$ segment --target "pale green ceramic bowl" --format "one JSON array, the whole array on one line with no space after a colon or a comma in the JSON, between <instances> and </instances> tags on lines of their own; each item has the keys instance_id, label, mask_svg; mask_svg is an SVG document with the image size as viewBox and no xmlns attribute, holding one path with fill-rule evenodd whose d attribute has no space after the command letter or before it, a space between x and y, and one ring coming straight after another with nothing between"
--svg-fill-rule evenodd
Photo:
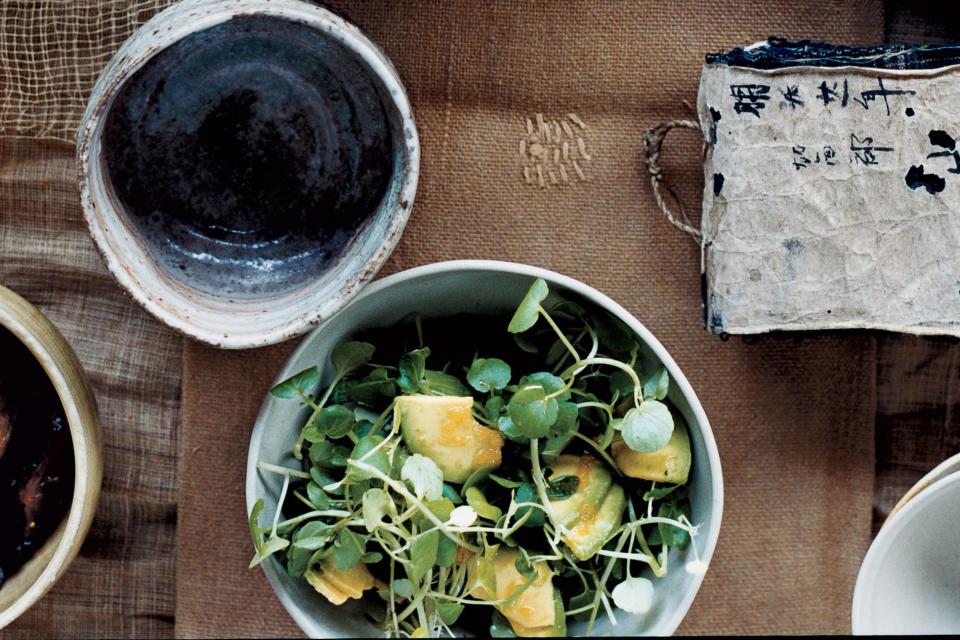
<instances>
[{"instance_id":1,"label":"pale green ceramic bowl","mask_svg":"<svg viewBox=\"0 0 960 640\"><path fill-rule=\"evenodd\" d=\"M663 362L672 379L669 399L680 410L689 426L694 462L689 483L694 523L702 526L694 540L700 559L710 563L720 529L723 501L723 487L718 451L706 416L688 381L660 342L635 318L616 302L589 286L554 272L526 265L501 262L468 260L436 263L388 276L367 287L346 307L305 337L277 377L278 381L316 364L327 382L333 375L329 354L334 347L359 330L393 324L413 312L436 317L465 312L502 312L507 319L536 277L544 278L553 293L575 292L622 320L641 340L647 360ZM262 565L279 599L307 635L317 637L381 636L383 631L366 615L381 616L383 605L370 599L334 607L303 581L290 578L279 561L271 559ZM291 451L305 417L297 403L266 399L252 433L247 469L246 494L248 511L260 497L265 500L265 513L274 513L281 485L276 475L260 473L256 466L259 461L280 465L295 466ZM690 548L686 558L677 558L667 578L657 581L655 605L645 616L619 615L620 623L613 629L605 619L594 628L594 635L672 635L688 610L704 577L683 571L684 560L694 559ZM572 634L582 633L582 623L569 626Z\"/></svg>"}]
</instances>

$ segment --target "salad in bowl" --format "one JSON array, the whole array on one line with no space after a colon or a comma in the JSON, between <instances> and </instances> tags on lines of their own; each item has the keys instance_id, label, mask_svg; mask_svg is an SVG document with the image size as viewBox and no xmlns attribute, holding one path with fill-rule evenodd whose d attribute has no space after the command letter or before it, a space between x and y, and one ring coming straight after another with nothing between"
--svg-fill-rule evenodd
<instances>
[{"instance_id":1,"label":"salad in bowl","mask_svg":"<svg viewBox=\"0 0 960 640\"><path fill-rule=\"evenodd\" d=\"M552 637L595 633L600 622L611 628L625 618L645 616L675 594L657 587L672 572L703 576L710 553L701 554L696 543L705 517L692 508L689 489L695 454L687 421L671 400L671 376L664 365L650 357L637 335L618 318L572 291L557 296L543 278L534 278L510 314L476 311L425 317L415 312L385 326L370 326L338 340L324 363L300 369L271 388L272 401L297 407L298 430L282 461L255 460L257 474L280 488L271 509L258 497L249 512L254 566L267 562L335 608L364 602L365 615L388 636L437 637L465 633L498 637Z\"/></svg>"}]
</instances>

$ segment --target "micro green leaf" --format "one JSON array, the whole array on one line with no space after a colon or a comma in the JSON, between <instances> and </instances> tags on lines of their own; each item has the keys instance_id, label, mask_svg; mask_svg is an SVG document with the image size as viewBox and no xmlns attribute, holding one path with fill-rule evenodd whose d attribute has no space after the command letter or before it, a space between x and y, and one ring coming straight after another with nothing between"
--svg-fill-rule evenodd
<instances>
[{"instance_id":1,"label":"micro green leaf","mask_svg":"<svg viewBox=\"0 0 960 640\"><path fill-rule=\"evenodd\" d=\"M665 447L668 443L674 428L673 418L668 407L664 404L656 400L647 400L639 406L629 410L624 416L621 431L624 440L630 449L639 452L653 452Z\"/></svg>"},{"instance_id":2,"label":"micro green leaf","mask_svg":"<svg viewBox=\"0 0 960 640\"><path fill-rule=\"evenodd\" d=\"M491 619L491 623L489 631L490 637L495 638L511 638L516 637L511 625L499 612L494 612Z\"/></svg>"},{"instance_id":3,"label":"micro green leaf","mask_svg":"<svg viewBox=\"0 0 960 640\"><path fill-rule=\"evenodd\" d=\"M498 427L502 434L510 440L521 444L525 444L529 442L529 437L520 432L508 414L500 417L497 422Z\"/></svg>"},{"instance_id":4,"label":"micro green leaf","mask_svg":"<svg viewBox=\"0 0 960 640\"><path fill-rule=\"evenodd\" d=\"M502 390L510 383L511 375L511 367L504 361L497 358L476 358L467 373L467 380L471 387L485 394L493 390Z\"/></svg>"},{"instance_id":5,"label":"micro green leaf","mask_svg":"<svg viewBox=\"0 0 960 640\"><path fill-rule=\"evenodd\" d=\"M547 496L550 501L560 501L568 499L577 493L580 483L579 477L575 475L566 475L552 479L548 484L546 491Z\"/></svg>"},{"instance_id":6,"label":"micro green leaf","mask_svg":"<svg viewBox=\"0 0 960 640\"><path fill-rule=\"evenodd\" d=\"M388 475L390 468L390 461L385 448L381 447L368 456L367 454L383 441L383 437L378 435L368 435L359 439L352 452L349 453L349 458L355 460L359 460L365 456L364 462L374 467L383 473ZM350 477L360 480L366 480L373 477L370 473L356 468L350 468Z\"/></svg>"},{"instance_id":7,"label":"micro green leaf","mask_svg":"<svg viewBox=\"0 0 960 640\"><path fill-rule=\"evenodd\" d=\"M249 568L253 568L259 564L264 560L273 554L286 548L290 545L289 540L273 535L262 544L254 557L249 564Z\"/></svg>"},{"instance_id":8,"label":"micro green leaf","mask_svg":"<svg viewBox=\"0 0 960 640\"><path fill-rule=\"evenodd\" d=\"M643 494L642 498L644 501L657 500L664 498L683 485L670 485L668 486L658 487L647 491Z\"/></svg>"},{"instance_id":9,"label":"micro green leaf","mask_svg":"<svg viewBox=\"0 0 960 640\"><path fill-rule=\"evenodd\" d=\"M363 518L366 529L371 532L379 525L383 518L387 513L388 504L390 500L389 496L383 489L377 488L371 488L363 494L362 501Z\"/></svg>"},{"instance_id":10,"label":"micro green leaf","mask_svg":"<svg viewBox=\"0 0 960 640\"><path fill-rule=\"evenodd\" d=\"M653 584L649 579L638 577L629 577L614 587L611 594L615 605L626 612L636 614L646 614L652 606L654 589Z\"/></svg>"},{"instance_id":11,"label":"micro green leaf","mask_svg":"<svg viewBox=\"0 0 960 640\"><path fill-rule=\"evenodd\" d=\"M501 477L497 475L491 473L488 477L496 483L501 486L508 489L512 489L517 488L523 484L522 482L516 481Z\"/></svg>"},{"instance_id":12,"label":"micro green leaf","mask_svg":"<svg viewBox=\"0 0 960 640\"><path fill-rule=\"evenodd\" d=\"M565 381L561 378L546 371L540 371L522 377L517 386L522 387L534 384L538 384L543 387L547 394L552 394L560 392L566 385ZM568 390L556 397L559 402L570 400L571 394Z\"/></svg>"},{"instance_id":13,"label":"micro green leaf","mask_svg":"<svg viewBox=\"0 0 960 640\"><path fill-rule=\"evenodd\" d=\"M501 517L502 511L497 507L489 503L481 490L476 487L470 487L466 492L465 496L467 503L479 516L495 522Z\"/></svg>"},{"instance_id":14,"label":"micro green leaf","mask_svg":"<svg viewBox=\"0 0 960 640\"><path fill-rule=\"evenodd\" d=\"M690 540L689 534L685 529L666 523L658 523L658 528L662 542L667 546L682 549L686 548ZM680 516L685 515L689 516L683 508L672 500L661 503L657 516L677 521Z\"/></svg>"},{"instance_id":15,"label":"micro green leaf","mask_svg":"<svg viewBox=\"0 0 960 640\"><path fill-rule=\"evenodd\" d=\"M492 422L497 422L501 415L504 405L504 401L502 397L498 396L491 396L484 404L484 413L488 420Z\"/></svg>"},{"instance_id":16,"label":"micro green leaf","mask_svg":"<svg viewBox=\"0 0 960 640\"><path fill-rule=\"evenodd\" d=\"M413 543L410 550L411 562L407 567L408 574L410 578L415 584L419 584L429 569L436 563L440 534L439 530L434 529L420 535Z\"/></svg>"},{"instance_id":17,"label":"micro green leaf","mask_svg":"<svg viewBox=\"0 0 960 640\"><path fill-rule=\"evenodd\" d=\"M292 398L305 395L319 382L320 376L318 368L313 366L290 377L271 388L271 394L276 397L281 398Z\"/></svg>"},{"instance_id":18,"label":"micro green leaf","mask_svg":"<svg viewBox=\"0 0 960 640\"><path fill-rule=\"evenodd\" d=\"M577 430L579 413L579 409L575 403L560 401L558 404L558 417L550 431L550 437L561 436L573 431Z\"/></svg>"},{"instance_id":19,"label":"micro green leaf","mask_svg":"<svg viewBox=\"0 0 960 640\"><path fill-rule=\"evenodd\" d=\"M663 400L666 396L669 388L669 375L666 369L661 365L653 375L643 383L643 397L647 399Z\"/></svg>"},{"instance_id":20,"label":"micro green leaf","mask_svg":"<svg viewBox=\"0 0 960 640\"><path fill-rule=\"evenodd\" d=\"M259 525L259 518L263 511L264 507L264 500L261 498L256 501L250 513L249 520L249 529L255 549L259 552L263 544L261 531Z\"/></svg>"},{"instance_id":21,"label":"micro green leaf","mask_svg":"<svg viewBox=\"0 0 960 640\"><path fill-rule=\"evenodd\" d=\"M401 578L403 579L398 579L393 582L394 592L396 595L402 598L408 599L412 597L415 591L414 585L409 579Z\"/></svg>"},{"instance_id":22,"label":"micro green leaf","mask_svg":"<svg viewBox=\"0 0 960 640\"><path fill-rule=\"evenodd\" d=\"M471 395L466 386L456 377L441 371L431 370L425 370L423 382L421 384L423 390L436 395L443 395L464 397Z\"/></svg>"},{"instance_id":23,"label":"micro green leaf","mask_svg":"<svg viewBox=\"0 0 960 640\"><path fill-rule=\"evenodd\" d=\"M321 432L334 439L343 437L352 430L355 422L354 411L341 405L331 405L323 408L315 414L309 426L314 426Z\"/></svg>"},{"instance_id":24,"label":"micro green leaf","mask_svg":"<svg viewBox=\"0 0 960 640\"><path fill-rule=\"evenodd\" d=\"M454 602L440 602L437 606L437 612L444 624L449 625L454 625L464 610L464 605Z\"/></svg>"},{"instance_id":25,"label":"micro green leaf","mask_svg":"<svg viewBox=\"0 0 960 640\"><path fill-rule=\"evenodd\" d=\"M533 503L540 504L540 501L537 489L533 483L525 482L518 488L513 501L517 503ZM521 518L529 511L531 511L530 517L526 521L524 526L529 527L542 527L545 521L545 515L542 510L532 507L526 506L520 507L517 511L517 519Z\"/></svg>"},{"instance_id":26,"label":"micro green leaf","mask_svg":"<svg viewBox=\"0 0 960 640\"><path fill-rule=\"evenodd\" d=\"M433 460L420 454L413 454L405 461L401 470L401 479L409 483L413 486L415 494L420 497L424 497L428 500L434 500L440 498L443 492L443 473Z\"/></svg>"},{"instance_id":27,"label":"micro green leaf","mask_svg":"<svg viewBox=\"0 0 960 640\"><path fill-rule=\"evenodd\" d=\"M542 278L537 278L533 283L518 307L510 321L508 327L509 333L521 333L531 328L536 323L541 309L540 304L549 294L548 286Z\"/></svg>"},{"instance_id":28,"label":"micro green leaf","mask_svg":"<svg viewBox=\"0 0 960 640\"><path fill-rule=\"evenodd\" d=\"M337 372L337 376L341 378L347 375L358 368L368 363L371 359L375 351L375 347L371 344L364 342L351 341L339 345L334 349L331 355L331 359Z\"/></svg>"},{"instance_id":29,"label":"micro green leaf","mask_svg":"<svg viewBox=\"0 0 960 640\"><path fill-rule=\"evenodd\" d=\"M321 487L312 481L306 484L307 496L314 508L319 510L326 509L330 506L330 500L328 495L323 491ZM326 484L329 484L333 482L332 480Z\"/></svg>"},{"instance_id":30,"label":"micro green leaf","mask_svg":"<svg viewBox=\"0 0 960 640\"><path fill-rule=\"evenodd\" d=\"M335 543L334 559L338 568L342 571L347 571L357 564L360 560L364 553L364 541L356 534L347 528L343 528L340 532Z\"/></svg>"},{"instance_id":31,"label":"micro green leaf","mask_svg":"<svg viewBox=\"0 0 960 640\"><path fill-rule=\"evenodd\" d=\"M426 368L426 359L430 353L429 348L425 347L412 351L402 356L399 362L399 368L400 376L398 380L398 384L405 393L413 394L418 392L424 379Z\"/></svg>"},{"instance_id":32,"label":"micro green leaf","mask_svg":"<svg viewBox=\"0 0 960 640\"><path fill-rule=\"evenodd\" d=\"M539 384L531 384L521 388L511 397L508 407L510 418L520 434L529 438L537 438L546 436L558 418L558 402L556 398L547 398L547 394L543 386Z\"/></svg>"},{"instance_id":33,"label":"micro green leaf","mask_svg":"<svg viewBox=\"0 0 960 640\"><path fill-rule=\"evenodd\" d=\"M446 568L453 566L456 559L458 548L458 544L448 537L444 536L440 536L440 540L438 546L437 559L436 561L438 566Z\"/></svg>"},{"instance_id":34,"label":"micro green leaf","mask_svg":"<svg viewBox=\"0 0 960 640\"><path fill-rule=\"evenodd\" d=\"M476 522L478 515L474 508L469 505L463 505L453 509L449 516L448 523L455 526L464 527L472 526Z\"/></svg>"}]
</instances>

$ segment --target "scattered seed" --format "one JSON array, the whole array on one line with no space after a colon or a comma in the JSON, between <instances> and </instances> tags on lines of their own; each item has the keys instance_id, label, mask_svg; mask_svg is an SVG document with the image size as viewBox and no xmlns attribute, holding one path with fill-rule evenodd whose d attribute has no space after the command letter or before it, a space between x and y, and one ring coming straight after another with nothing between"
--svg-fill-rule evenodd
<instances>
[{"instance_id":1,"label":"scattered seed","mask_svg":"<svg viewBox=\"0 0 960 640\"><path fill-rule=\"evenodd\" d=\"M587 179L578 162L574 159L572 163L574 169L581 181L586 181Z\"/></svg>"},{"instance_id":2,"label":"scattered seed","mask_svg":"<svg viewBox=\"0 0 960 640\"><path fill-rule=\"evenodd\" d=\"M566 184L569 183L569 178L566 170L564 165L560 163L559 167L559 171L561 176L562 181Z\"/></svg>"},{"instance_id":3,"label":"scattered seed","mask_svg":"<svg viewBox=\"0 0 960 640\"><path fill-rule=\"evenodd\" d=\"M538 178L538 183L541 188L546 187L542 168L539 164L536 167Z\"/></svg>"},{"instance_id":4,"label":"scattered seed","mask_svg":"<svg viewBox=\"0 0 960 640\"><path fill-rule=\"evenodd\" d=\"M550 179L553 184L558 184L557 176L556 175L552 169L548 169L548 175Z\"/></svg>"},{"instance_id":5,"label":"scattered seed","mask_svg":"<svg viewBox=\"0 0 960 640\"><path fill-rule=\"evenodd\" d=\"M567 162L570 158L570 147L568 141L564 141L562 147L562 151L563 159Z\"/></svg>"},{"instance_id":6,"label":"scattered seed","mask_svg":"<svg viewBox=\"0 0 960 640\"><path fill-rule=\"evenodd\" d=\"M534 135L533 123L532 122L530 118L526 118L527 131L528 135Z\"/></svg>"},{"instance_id":7,"label":"scattered seed","mask_svg":"<svg viewBox=\"0 0 960 640\"><path fill-rule=\"evenodd\" d=\"M591 156L587 153L584 140L583 138L578 137L577 142L578 148L580 152L584 159L588 161L591 160Z\"/></svg>"},{"instance_id":8,"label":"scattered seed","mask_svg":"<svg viewBox=\"0 0 960 640\"><path fill-rule=\"evenodd\" d=\"M554 123L555 127L555 130L556 134L555 141L559 143L562 138L562 134L561 125L557 122Z\"/></svg>"},{"instance_id":9,"label":"scattered seed","mask_svg":"<svg viewBox=\"0 0 960 640\"><path fill-rule=\"evenodd\" d=\"M561 124L564 131L568 136L572 137L574 136L572 128L569 125L566 121L561 121Z\"/></svg>"},{"instance_id":10,"label":"scattered seed","mask_svg":"<svg viewBox=\"0 0 960 640\"><path fill-rule=\"evenodd\" d=\"M560 164L560 157L561 151L559 147L554 148L554 164Z\"/></svg>"},{"instance_id":11,"label":"scattered seed","mask_svg":"<svg viewBox=\"0 0 960 640\"><path fill-rule=\"evenodd\" d=\"M523 169L523 173L525 181L528 185L533 183L532 176L531 177L529 166L524 166Z\"/></svg>"},{"instance_id":12,"label":"scattered seed","mask_svg":"<svg viewBox=\"0 0 960 640\"><path fill-rule=\"evenodd\" d=\"M521 139L519 143L519 154L524 157L526 150L526 141L525 139Z\"/></svg>"},{"instance_id":13,"label":"scattered seed","mask_svg":"<svg viewBox=\"0 0 960 640\"><path fill-rule=\"evenodd\" d=\"M575 113L568 113L567 116L572 122L582 129L586 130L587 126Z\"/></svg>"},{"instance_id":14,"label":"scattered seed","mask_svg":"<svg viewBox=\"0 0 960 640\"><path fill-rule=\"evenodd\" d=\"M537 113L535 114L537 122L537 129L538 133L543 133L545 129L545 123L543 118L542 113ZM547 133L549 136L549 132L547 129Z\"/></svg>"}]
</instances>

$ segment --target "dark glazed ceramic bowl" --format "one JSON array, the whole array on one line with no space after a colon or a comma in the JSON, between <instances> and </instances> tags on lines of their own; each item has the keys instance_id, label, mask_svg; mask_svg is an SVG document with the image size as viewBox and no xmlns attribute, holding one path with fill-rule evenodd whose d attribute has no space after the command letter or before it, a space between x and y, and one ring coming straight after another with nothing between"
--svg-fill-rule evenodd
<instances>
[{"instance_id":1,"label":"dark glazed ceramic bowl","mask_svg":"<svg viewBox=\"0 0 960 640\"><path fill-rule=\"evenodd\" d=\"M254 347L289 339L336 312L374 276L395 247L412 207L419 170L419 146L410 106L398 76L386 56L352 24L304 0L186 0L155 16L127 41L105 68L91 97L78 137L79 181L84 212L94 239L112 273L134 298L165 323L199 340L227 348Z\"/></svg>"}]
</instances>

